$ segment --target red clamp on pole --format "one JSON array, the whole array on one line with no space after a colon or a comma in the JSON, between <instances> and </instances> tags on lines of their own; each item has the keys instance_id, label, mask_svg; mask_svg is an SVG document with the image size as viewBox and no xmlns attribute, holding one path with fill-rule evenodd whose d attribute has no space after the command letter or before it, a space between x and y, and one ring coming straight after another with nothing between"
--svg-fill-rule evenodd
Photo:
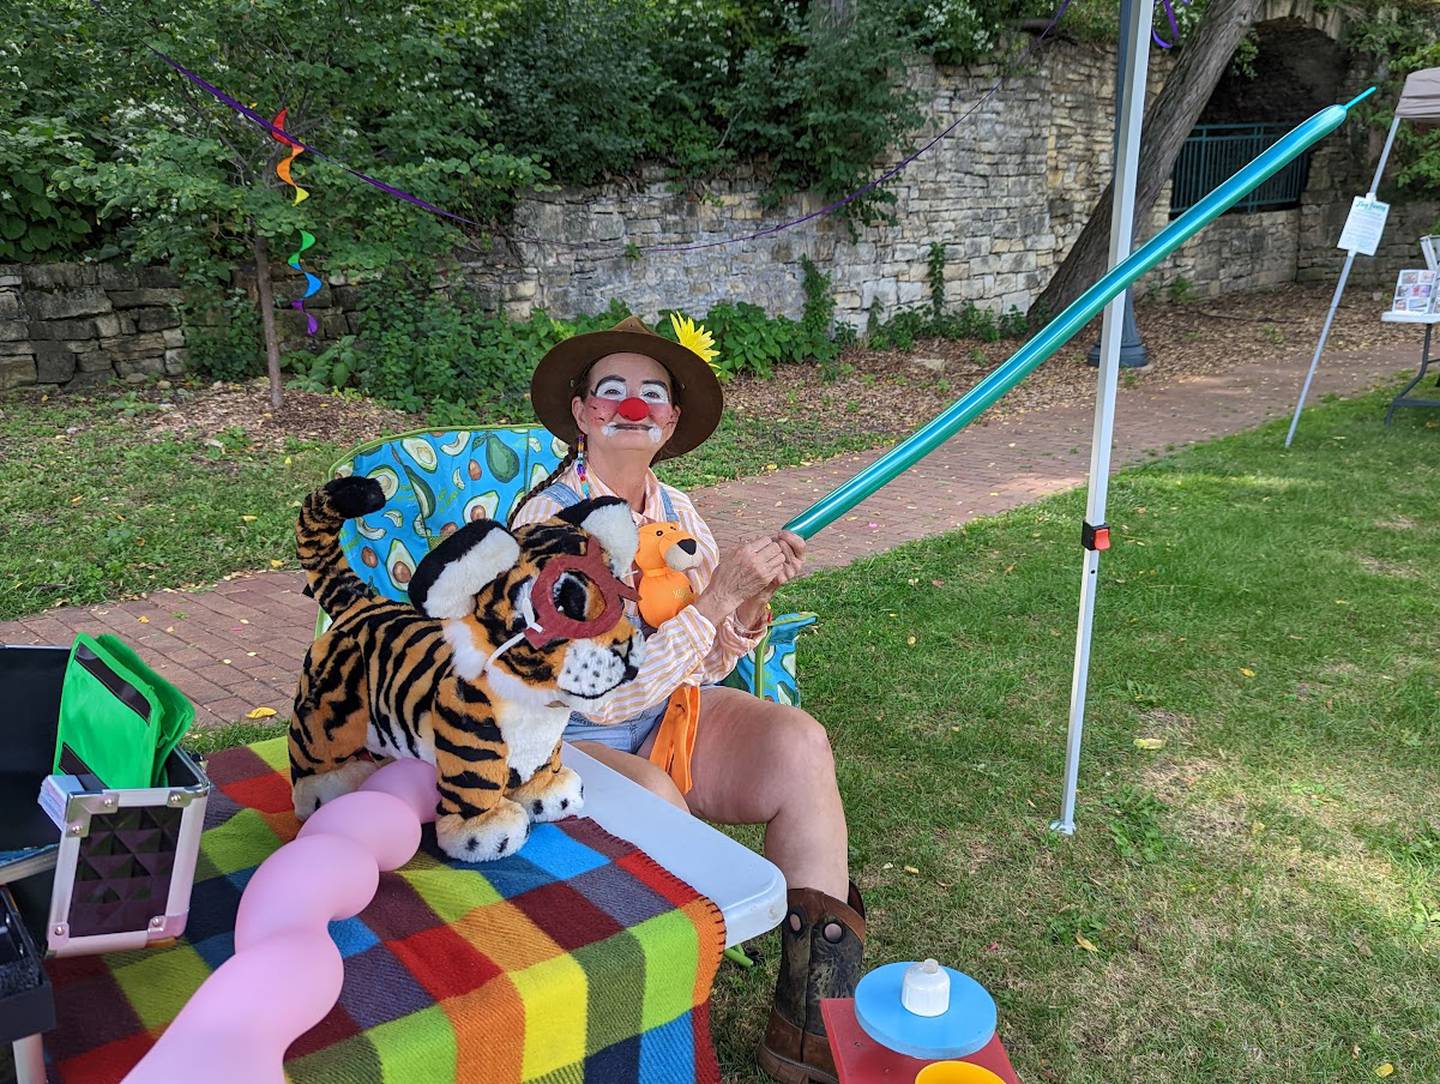
<instances>
[{"instance_id":1,"label":"red clamp on pole","mask_svg":"<svg viewBox=\"0 0 1440 1084\"><path fill-rule=\"evenodd\" d=\"M1110 549L1110 527L1105 524L1095 526L1083 521L1082 528L1082 545L1086 550L1103 551Z\"/></svg>"}]
</instances>

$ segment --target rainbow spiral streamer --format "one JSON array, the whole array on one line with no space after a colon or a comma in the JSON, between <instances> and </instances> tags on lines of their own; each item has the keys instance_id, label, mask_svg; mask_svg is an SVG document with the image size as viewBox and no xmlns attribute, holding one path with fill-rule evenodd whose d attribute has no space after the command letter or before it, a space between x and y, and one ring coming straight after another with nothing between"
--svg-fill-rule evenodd
<instances>
[{"instance_id":1,"label":"rainbow spiral streamer","mask_svg":"<svg viewBox=\"0 0 1440 1084\"><path fill-rule=\"evenodd\" d=\"M281 134L286 121L288 109L283 107L273 119L271 134L273 139L290 148L290 154L276 165L275 170L280 179L294 189L293 205L297 205L309 196L309 192L297 183L292 177L292 164L305 148ZM315 244L315 236L302 229L299 248L289 257L288 265L305 275L307 284L305 294L291 301L291 307L306 317L307 325L307 336L313 336L317 333L319 325L317 318L305 310L304 302L321 288L321 279L301 267L300 255Z\"/></svg>"}]
</instances>

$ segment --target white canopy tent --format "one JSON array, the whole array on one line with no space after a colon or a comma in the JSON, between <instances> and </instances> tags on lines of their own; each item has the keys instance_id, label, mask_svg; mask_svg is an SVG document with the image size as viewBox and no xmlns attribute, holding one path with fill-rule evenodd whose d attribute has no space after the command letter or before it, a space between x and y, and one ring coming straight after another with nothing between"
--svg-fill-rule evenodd
<instances>
[{"instance_id":1,"label":"white canopy tent","mask_svg":"<svg viewBox=\"0 0 1440 1084\"><path fill-rule=\"evenodd\" d=\"M1413 72L1406 80L1367 196L1367 200L1374 200L1400 124L1404 120L1421 126L1440 125L1440 67ZM1285 443L1287 449L1293 440L1301 413L1357 253L1353 247L1347 253L1336 289L1300 393Z\"/></svg>"}]
</instances>

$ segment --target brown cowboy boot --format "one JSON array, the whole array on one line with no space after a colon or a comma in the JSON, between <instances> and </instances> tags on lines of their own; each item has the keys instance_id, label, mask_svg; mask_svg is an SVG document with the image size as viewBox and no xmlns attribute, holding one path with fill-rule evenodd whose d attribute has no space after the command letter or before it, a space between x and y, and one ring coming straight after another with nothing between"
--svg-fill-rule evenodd
<instances>
[{"instance_id":1,"label":"brown cowboy boot","mask_svg":"<svg viewBox=\"0 0 1440 1084\"><path fill-rule=\"evenodd\" d=\"M814 889L792 889L788 894L789 909L780 930L782 952L774 1004L765 1037L757 1052L757 1063L766 1074L784 1084L838 1084L834 1060L829 1047L820 1008L821 998L850 998L859 979L866 930L863 901L852 882L847 905Z\"/></svg>"}]
</instances>

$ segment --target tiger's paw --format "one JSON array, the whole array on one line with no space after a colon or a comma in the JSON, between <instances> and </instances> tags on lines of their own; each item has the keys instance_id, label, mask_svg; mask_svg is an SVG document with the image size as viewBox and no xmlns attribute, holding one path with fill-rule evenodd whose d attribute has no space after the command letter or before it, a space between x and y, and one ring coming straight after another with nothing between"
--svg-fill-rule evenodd
<instances>
[{"instance_id":1,"label":"tiger's paw","mask_svg":"<svg viewBox=\"0 0 1440 1084\"><path fill-rule=\"evenodd\" d=\"M331 771L304 777L294 782L291 790L296 815L299 820L304 821L325 803L358 789L379 766L377 762L369 760L352 760Z\"/></svg>"},{"instance_id":2,"label":"tiger's paw","mask_svg":"<svg viewBox=\"0 0 1440 1084\"><path fill-rule=\"evenodd\" d=\"M457 814L450 814L439 817L436 822L437 843L446 854L460 861L471 862L487 861L505 857L518 851L529 837L530 819L525 809L515 802L503 797L493 809L478 817L464 818Z\"/></svg>"},{"instance_id":3,"label":"tiger's paw","mask_svg":"<svg viewBox=\"0 0 1440 1084\"><path fill-rule=\"evenodd\" d=\"M562 767L558 772L548 773L548 780L543 789L532 789L539 779L535 779L512 794L513 799L522 804L533 821L538 823L558 820L565 817L578 814L583 805L583 787L578 773L568 767Z\"/></svg>"}]
</instances>

